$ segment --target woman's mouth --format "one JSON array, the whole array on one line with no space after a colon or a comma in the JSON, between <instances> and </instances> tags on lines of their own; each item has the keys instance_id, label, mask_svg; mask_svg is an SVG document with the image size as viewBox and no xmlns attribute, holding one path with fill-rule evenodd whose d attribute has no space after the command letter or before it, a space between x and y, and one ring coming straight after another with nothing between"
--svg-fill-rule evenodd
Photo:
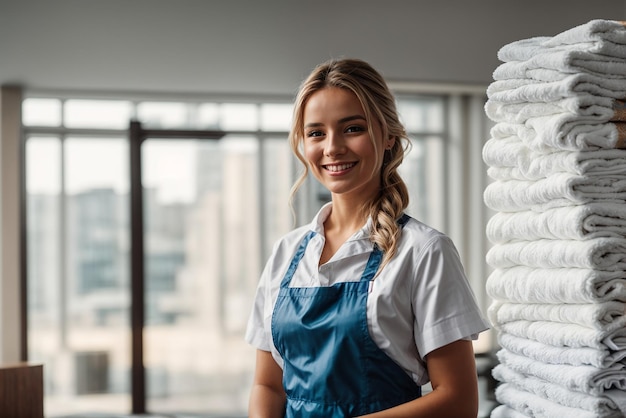
<instances>
[{"instance_id":1,"label":"woman's mouth","mask_svg":"<svg viewBox=\"0 0 626 418\"><path fill-rule=\"evenodd\" d=\"M349 169L355 166L357 164L354 162L351 163L333 164L322 165L324 166L322 167L328 171L335 173L344 171Z\"/></svg>"}]
</instances>

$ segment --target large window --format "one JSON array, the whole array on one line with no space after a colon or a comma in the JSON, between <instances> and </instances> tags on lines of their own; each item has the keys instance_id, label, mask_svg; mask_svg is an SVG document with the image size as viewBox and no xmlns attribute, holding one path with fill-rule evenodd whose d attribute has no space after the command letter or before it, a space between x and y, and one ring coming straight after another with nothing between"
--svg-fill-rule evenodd
<instances>
[{"instance_id":1,"label":"large window","mask_svg":"<svg viewBox=\"0 0 626 418\"><path fill-rule=\"evenodd\" d=\"M47 96L30 93L23 103L27 206L28 359L45 363L46 414L51 417L84 412L129 413L131 400L130 279L129 120L134 119L151 128L198 130L213 129L226 133L220 140L149 138L141 145L144 213L145 317L143 362L146 368L147 409L152 412L193 412L245 416L255 354L242 338L259 274L275 240L294 226L307 222L329 196L310 178L295 200L295 221L288 205L289 190L300 169L286 142L291 115L290 98L265 100L168 100L128 98L95 99L91 97ZM446 95L399 94L398 105L413 145L401 169L412 195L408 213L444 231L449 223L446 172L450 134L448 127L449 100Z\"/></svg>"}]
</instances>

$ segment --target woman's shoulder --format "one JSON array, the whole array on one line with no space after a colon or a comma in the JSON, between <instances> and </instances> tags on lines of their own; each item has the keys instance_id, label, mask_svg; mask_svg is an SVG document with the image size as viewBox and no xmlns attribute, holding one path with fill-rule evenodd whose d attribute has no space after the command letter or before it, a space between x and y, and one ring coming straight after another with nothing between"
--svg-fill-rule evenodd
<instances>
[{"instance_id":1,"label":"woman's shoulder","mask_svg":"<svg viewBox=\"0 0 626 418\"><path fill-rule=\"evenodd\" d=\"M411 217L403 227L399 245L411 248L414 252L421 253L425 250L432 249L439 249L443 248L456 250L454 244L448 235L441 231L433 227L428 225L421 221Z\"/></svg>"},{"instance_id":2,"label":"woman's shoulder","mask_svg":"<svg viewBox=\"0 0 626 418\"><path fill-rule=\"evenodd\" d=\"M407 222L403 225L402 232L403 236L410 238L413 242L418 241L422 241L426 242L435 239L448 239L447 235L439 230L413 217L409 217Z\"/></svg>"}]
</instances>

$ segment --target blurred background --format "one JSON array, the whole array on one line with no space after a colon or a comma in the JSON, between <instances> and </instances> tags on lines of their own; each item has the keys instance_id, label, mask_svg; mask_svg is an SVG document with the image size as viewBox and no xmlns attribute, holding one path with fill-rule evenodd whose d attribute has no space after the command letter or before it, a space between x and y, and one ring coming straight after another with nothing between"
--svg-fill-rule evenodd
<instances>
[{"instance_id":1,"label":"blurred background","mask_svg":"<svg viewBox=\"0 0 626 418\"><path fill-rule=\"evenodd\" d=\"M300 82L316 64L333 57L356 57L371 62L389 81L413 145L401 169L412 195L408 213L450 235L456 243L481 308L490 305L483 286L489 273L484 257L489 245L483 232L489 215L481 195L488 181L480 153L491 128L482 108L500 47L512 41L537 36L550 36L593 19L626 20L626 1L400 0L318 0L314 2L278 0L0 0L0 364L26 361L43 364L46 417L93 414L184 413L206 416L245 416L255 353L242 339L259 275L276 239L290 229L307 222L330 197L310 178L296 197L293 215L288 205L289 190L300 170L287 145L293 98ZM479 357L494 350L493 336L486 332L474 346ZM483 413L487 414L490 385L481 386Z\"/></svg>"}]
</instances>

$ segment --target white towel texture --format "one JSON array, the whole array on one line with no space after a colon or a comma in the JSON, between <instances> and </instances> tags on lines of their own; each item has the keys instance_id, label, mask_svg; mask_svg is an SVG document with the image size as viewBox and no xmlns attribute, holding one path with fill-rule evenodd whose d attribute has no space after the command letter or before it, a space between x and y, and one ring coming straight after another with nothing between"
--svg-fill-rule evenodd
<instances>
[{"instance_id":1,"label":"white towel texture","mask_svg":"<svg viewBox=\"0 0 626 418\"><path fill-rule=\"evenodd\" d=\"M507 367L518 373L538 378L561 386L571 391L584 393L593 396L601 396L605 390L612 389L626 390L626 365L618 363L610 367L600 368L589 366L572 366L564 364L549 364L537 361L512 353L505 349L500 349L497 353L498 360Z\"/></svg>"},{"instance_id":2,"label":"white towel texture","mask_svg":"<svg viewBox=\"0 0 626 418\"><path fill-rule=\"evenodd\" d=\"M572 392L559 385L531 376L523 375L501 364L495 367L493 371L493 377L502 382L509 382L519 390L539 396L544 399L548 399L560 405L572 408L581 409L592 413L600 417L619 417L621 413L618 406L609 398L602 396L597 397L578 392Z\"/></svg>"},{"instance_id":3,"label":"white towel texture","mask_svg":"<svg viewBox=\"0 0 626 418\"><path fill-rule=\"evenodd\" d=\"M596 201L621 203L626 201L626 173L617 175L596 177L579 175L570 173L556 173L546 178L537 180L508 180L504 181L498 180L491 183L485 188L483 198L486 205L496 211L509 212L525 210L543 211L549 208L584 204Z\"/></svg>"},{"instance_id":4,"label":"white towel texture","mask_svg":"<svg viewBox=\"0 0 626 418\"><path fill-rule=\"evenodd\" d=\"M557 346L580 347L587 347L617 351L626 349L626 324L618 322L616 326L603 330L599 330L575 324L568 324L546 321L531 321L521 320L500 324L494 325L495 328L501 332L532 340L541 342L545 344Z\"/></svg>"},{"instance_id":5,"label":"white towel texture","mask_svg":"<svg viewBox=\"0 0 626 418\"><path fill-rule=\"evenodd\" d=\"M509 268L496 269L491 272L486 283L486 292L493 300L516 303L574 304L597 303L611 301L617 301L626 302L626 271L608 271L586 268L559 268L547 269L522 266L514 266Z\"/></svg>"},{"instance_id":6,"label":"white towel texture","mask_svg":"<svg viewBox=\"0 0 626 418\"><path fill-rule=\"evenodd\" d=\"M520 412L506 405L502 404L495 407L491 413L490 418L528 418L528 416L523 414Z\"/></svg>"},{"instance_id":7,"label":"white towel texture","mask_svg":"<svg viewBox=\"0 0 626 418\"><path fill-rule=\"evenodd\" d=\"M570 391L559 385L535 377L522 374L515 371L499 363L493 370L492 373L495 379L504 382L509 382L516 388L521 391L533 394L566 407L580 409L593 413L595 417L620 417L621 413L615 402L604 396L591 396L583 393Z\"/></svg>"},{"instance_id":8,"label":"white towel texture","mask_svg":"<svg viewBox=\"0 0 626 418\"><path fill-rule=\"evenodd\" d=\"M622 45L626 44L626 29L624 22L600 19L595 19L567 30L547 39L543 44L547 46L554 46L578 44L582 43L608 41L618 45ZM600 53L611 55L610 51L596 51ZM623 54L617 55L626 58L626 48Z\"/></svg>"},{"instance_id":9,"label":"white towel texture","mask_svg":"<svg viewBox=\"0 0 626 418\"><path fill-rule=\"evenodd\" d=\"M483 160L488 166L488 175L495 180L538 180L549 177L554 174L563 172L585 176L594 177L619 175L626 173L626 150L615 149L611 150L606 149L582 151L558 151L547 153L532 151L518 137L512 136L507 138L499 139L491 138L485 142L482 152Z\"/></svg>"},{"instance_id":10,"label":"white towel texture","mask_svg":"<svg viewBox=\"0 0 626 418\"><path fill-rule=\"evenodd\" d=\"M519 320L536 321L549 321L567 324L576 324L600 330L614 329L626 323L626 303L613 301L585 304L534 304L493 301L488 309L488 316L492 323L498 325Z\"/></svg>"},{"instance_id":11,"label":"white towel texture","mask_svg":"<svg viewBox=\"0 0 626 418\"><path fill-rule=\"evenodd\" d=\"M624 123L617 122L597 123L581 119L583 117L570 113L560 113L555 115L540 116L529 118L524 124L507 122L498 122L490 129L491 137L500 139L511 136L518 136L530 149L542 152L551 152L555 150L586 150L602 148L623 148L625 143Z\"/></svg>"},{"instance_id":12,"label":"white towel texture","mask_svg":"<svg viewBox=\"0 0 626 418\"><path fill-rule=\"evenodd\" d=\"M523 266L539 268L586 268L610 271L617 271L626 269L626 238L595 238L583 241L575 240L551 240L545 239L530 241L521 241L496 244L489 249L486 255L486 262L494 268L508 268L516 266Z\"/></svg>"},{"instance_id":13,"label":"white towel texture","mask_svg":"<svg viewBox=\"0 0 626 418\"><path fill-rule=\"evenodd\" d=\"M551 400L520 389L512 383L502 383L497 387L495 392L497 400L503 404L530 417L543 418L553 418L557 417L570 418L596 418L599 416L594 413L583 409L565 406Z\"/></svg>"},{"instance_id":14,"label":"white towel texture","mask_svg":"<svg viewBox=\"0 0 626 418\"><path fill-rule=\"evenodd\" d=\"M521 355L534 360L550 364L566 364L574 366L585 365L590 365L599 368L611 367L617 363L622 362L626 357L626 350L613 351L605 347L601 349L586 347L553 346L536 341L518 337L507 333L500 333L498 336L498 341L501 347L515 354Z\"/></svg>"},{"instance_id":15,"label":"white towel texture","mask_svg":"<svg viewBox=\"0 0 626 418\"><path fill-rule=\"evenodd\" d=\"M626 117L623 101L605 97L594 96L587 94L580 94L575 96L564 98L547 103L528 102L516 103L504 103L491 99L487 100L484 107L486 115L495 122L505 122L523 124L533 118L549 115L570 114L576 117L580 122L593 123L603 123L611 121L624 121Z\"/></svg>"},{"instance_id":16,"label":"white towel texture","mask_svg":"<svg viewBox=\"0 0 626 418\"><path fill-rule=\"evenodd\" d=\"M606 78L595 75L580 73L566 75L562 78L548 81L541 81L524 78L516 78L496 80L489 85L486 92L489 100L502 103L554 102L562 99L579 95L587 95L618 99L626 98L626 78ZM538 74L539 76L556 73L552 71Z\"/></svg>"},{"instance_id":17,"label":"white towel texture","mask_svg":"<svg viewBox=\"0 0 626 418\"><path fill-rule=\"evenodd\" d=\"M526 61L515 60L513 61L504 62L497 66L492 75L495 82L510 80L525 80L536 83L562 81L572 76L582 77L586 82L615 91L619 91L616 87L626 79L625 77L608 78L603 75L593 74L585 72L568 73L555 69L534 67ZM571 90L570 93L575 93L571 96L577 96L577 90ZM543 50L539 53L545 53L547 50Z\"/></svg>"},{"instance_id":18,"label":"white towel texture","mask_svg":"<svg viewBox=\"0 0 626 418\"><path fill-rule=\"evenodd\" d=\"M494 243L502 243L510 241L529 241L541 239L574 240L583 240L601 237L609 237L626 238L626 203L615 203L611 202L601 203L594 202L583 205L567 206L547 209L542 212L527 211L513 212L496 212L488 221L486 228L487 238Z\"/></svg>"},{"instance_id":19,"label":"white towel texture","mask_svg":"<svg viewBox=\"0 0 626 418\"><path fill-rule=\"evenodd\" d=\"M575 48L611 57L626 58L626 49L622 45L626 44L626 30L622 22L602 19L594 19L553 36L540 36L513 42L501 48L498 52L498 58L502 61L526 60L547 48Z\"/></svg>"},{"instance_id":20,"label":"white towel texture","mask_svg":"<svg viewBox=\"0 0 626 418\"><path fill-rule=\"evenodd\" d=\"M541 38L532 38L527 40L517 41L503 47L499 51L498 56L503 62L524 60L527 68L532 69L538 68L549 69L572 74L587 73L607 78L621 78L626 77L626 61L622 58L605 55L589 51L591 44L584 44L554 47L548 47L541 45ZM613 45L605 42L606 49L611 49ZM508 59L515 54L521 59ZM613 53L618 53L617 48L613 48Z\"/></svg>"}]
</instances>

